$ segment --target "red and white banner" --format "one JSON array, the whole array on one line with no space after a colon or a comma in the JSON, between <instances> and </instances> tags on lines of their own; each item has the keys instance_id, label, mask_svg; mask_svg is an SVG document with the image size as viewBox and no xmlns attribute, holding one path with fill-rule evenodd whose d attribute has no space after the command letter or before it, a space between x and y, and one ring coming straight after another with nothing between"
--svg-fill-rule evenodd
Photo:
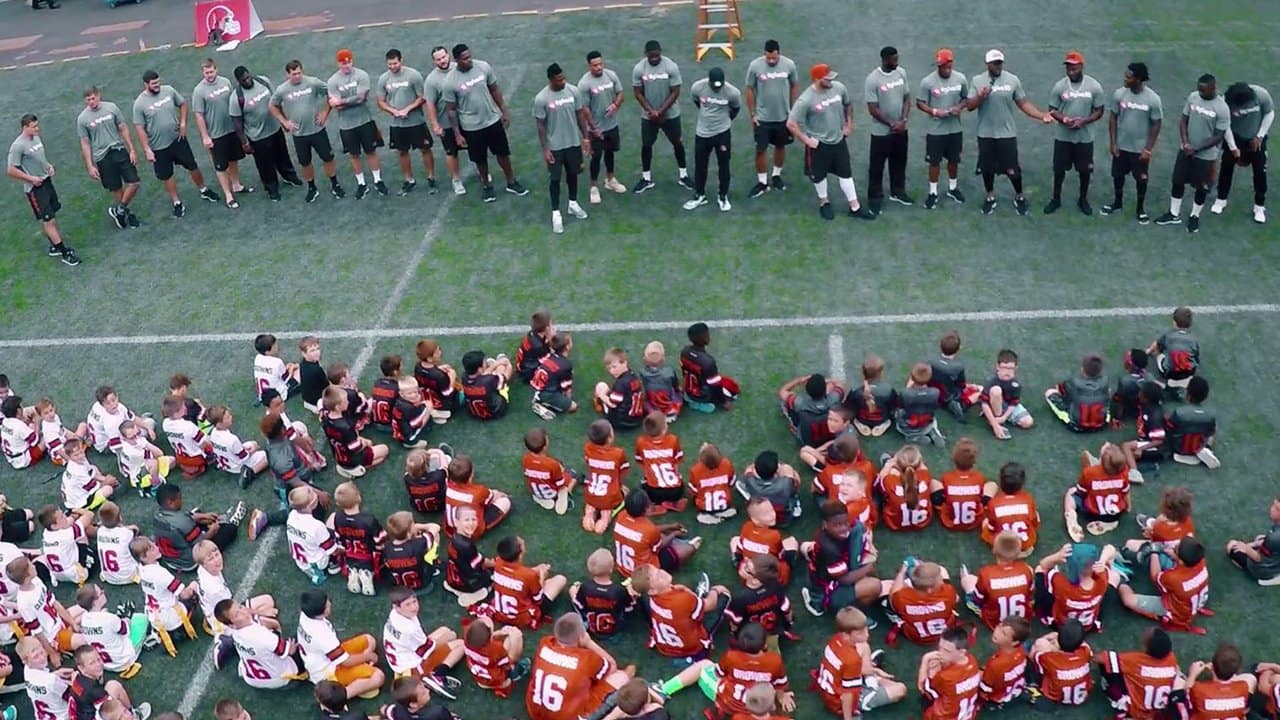
<instances>
[{"instance_id":1,"label":"red and white banner","mask_svg":"<svg viewBox=\"0 0 1280 720\"><path fill-rule=\"evenodd\" d=\"M211 31L220 30L223 43L234 41L245 41L263 32L263 25L252 0L200 0L194 3L194 39L197 46L202 47L208 44Z\"/></svg>"}]
</instances>

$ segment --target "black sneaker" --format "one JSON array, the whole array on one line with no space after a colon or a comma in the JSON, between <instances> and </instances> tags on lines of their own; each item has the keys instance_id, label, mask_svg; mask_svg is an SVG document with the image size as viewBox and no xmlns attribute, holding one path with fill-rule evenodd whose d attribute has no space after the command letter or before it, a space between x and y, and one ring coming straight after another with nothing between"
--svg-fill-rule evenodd
<instances>
[{"instance_id":1,"label":"black sneaker","mask_svg":"<svg viewBox=\"0 0 1280 720\"><path fill-rule=\"evenodd\" d=\"M47 255L50 257L57 257L61 256L63 251L61 246L50 243L47 250Z\"/></svg>"},{"instance_id":2,"label":"black sneaker","mask_svg":"<svg viewBox=\"0 0 1280 720\"><path fill-rule=\"evenodd\" d=\"M1166 212L1155 219L1155 223L1158 225L1174 225L1181 224L1181 218L1172 214L1173 213Z\"/></svg>"},{"instance_id":3,"label":"black sneaker","mask_svg":"<svg viewBox=\"0 0 1280 720\"><path fill-rule=\"evenodd\" d=\"M284 177L282 181L292 186L300 187L304 185L304 181L296 175Z\"/></svg>"},{"instance_id":4,"label":"black sneaker","mask_svg":"<svg viewBox=\"0 0 1280 720\"><path fill-rule=\"evenodd\" d=\"M175 218L180 218L184 217L185 213L185 208L182 202L178 202L173 204L173 208L172 213Z\"/></svg>"},{"instance_id":5,"label":"black sneaker","mask_svg":"<svg viewBox=\"0 0 1280 720\"><path fill-rule=\"evenodd\" d=\"M527 195L529 191L524 186L520 184L518 180L515 180L506 184L506 191L517 196L523 196Z\"/></svg>"},{"instance_id":6,"label":"black sneaker","mask_svg":"<svg viewBox=\"0 0 1280 720\"><path fill-rule=\"evenodd\" d=\"M1193 234L1198 233L1200 224L1200 217L1192 215L1187 219L1187 231Z\"/></svg>"},{"instance_id":7,"label":"black sneaker","mask_svg":"<svg viewBox=\"0 0 1280 720\"><path fill-rule=\"evenodd\" d=\"M64 264L70 266L77 266L81 264L81 260L74 250L74 249L64 243L60 255L60 261Z\"/></svg>"},{"instance_id":8,"label":"black sneaker","mask_svg":"<svg viewBox=\"0 0 1280 720\"><path fill-rule=\"evenodd\" d=\"M995 198L986 198L983 203L981 211L983 215L991 215L997 206L997 202Z\"/></svg>"},{"instance_id":9,"label":"black sneaker","mask_svg":"<svg viewBox=\"0 0 1280 720\"><path fill-rule=\"evenodd\" d=\"M1028 202L1025 197L1015 198L1014 204L1016 212L1021 216L1026 216L1029 212L1029 206Z\"/></svg>"},{"instance_id":10,"label":"black sneaker","mask_svg":"<svg viewBox=\"0 0 1280 720\"><path fill-rule=\"evenodd\" d=\"M928 194L924 203L924 208L931 211L937 207L939 198L938 198L937 194L931 193Z\"/></svg>"},{"instance_id":11,"label":"black sneaker","mask_svg":"<svg viewBox=\"0 0 1280 720\"><path fill-rule=\"evenodd\" d=\"M655 183L642 177L632 186L632 193L637 194L641 194L655 187Z\"/></svg>"},{"instance_id":12,"label":"black sneaker","mask_svg":"<svg viewBox=\"0 0 1280 720\"><path fill-rule=\"evenodd\" d=\"M278 190L268 189L267 194L270 201L275 202L279 202L281 199L281 195Z\"/></svg>"},{"instance_id":13,"label":"black sneaker","mask_svg":"<svg viewBox=\"0 0 1280 720\"><path fill-rule=\"evenodd\" d=\"M436 180L432 177L428 177L426 181L427 185L427 190L428 194L436 194L438 190L438 186Z\"/></svg>"},{"instance_id":14,"label":"black sneaker","mask_svg":"<svg viewBox=\"0 0 1280 720\"><path fill-rule=\"evenodd\" d=\"M356 192L355 197L358 200L360 200L367 196L369 190L369 186L364 183L358 183Z\"/></svg>"},{"instance_id":15,"label":"black sneaker","mask_svg":"<svg viewBox=\"0 0 1280 720\"><path fill-rule=\"evenodd\" d=\"M771 177L770 183L774 190L785 191L787 186L781 175L775 175Z\"/></svg>"},{"instance_id":16,"label":"black sneaker","mask_svg":"<svg viewBox=\"0 0 1280 720\"><path fill-rule=\"evenodd\" d=\"M870 212L877 215L881 213L883 206L883 200L880 198L873 198L868 201L867 205L862 207L869 207Z\"/></svg>"},{"instance_id":17,"label":"black sneaker","mask_svg":"<svg viewBox=\"0 0 1280 720\"><path fill-rule=\"evenodd\" d=\"M305 197L305 203L309 204L315 202L318 198L320 193L316 187L313 185L308 187L307 193ZM335 197L337 197L336 192L335 193Z\"/></svg>"},{"instance_id":18,"label":"black sneaker","mask_svg":"<svg viewBox=\"0 0 1280 720\"><path fill-rule=\"evenodd\" d=\"M1054 213L1061 208L1061 201L1056 198L1052 198L1046 205L1043 210L1043 213L1047 215Z\"/></svg>"},{"instance_id":19,"label":"black sneaker","mask_svg":"<svg viewBox=\"0 0 1280 720\"><path fill-rule=\"evenodd\" d=\"M857 210L849 210L847 214L849 217L862 220L872 220L876 219L877 215L869 210L864 206L860 206Z\"/></svg>"},{"instance_id":20,"label":"black sneaker","mask_svg":"<svg viewBox=\"0 0 1280 720\"><path fill-rule=\"evenodd\" d=\"M411 180L407 180L402 183L402 186L398 194L400 196L406 196L416 188L416 181Z\"/></svg>"},{"instance_id":21,"label":"black sneaker","mask_svg":"<svg viewBox=\"0 0 1280 720\"><path fill-rule=\"evenodd\" d=\"M693 179L686 174L686 175L678 177L678 183L682 186L690 190L694 189Z\"/></svg>"},{"instance_id":22,"label":"black sneaker","mask_svg":"<svg viewBox=\"0 0 1280 720\"><path fill-rule=\"evenodd\" d=\"M127 215L119 213L117 206L113 204L108 207L108 212L119 229L125 229L127 226Z\"/></svg>"},{"instance_id":23,"label":"black sneaker","mask_svg":"<svg viewBox=\"0 0 1280 720\"><path fill-rule=\"evenodd\" d=\"M487 185L482 188L482 201L485 203L492 203L496 201L496 194L493 185Z\"/></svg>"},{"instance_id":24,"label":"black sneaker","mask_svg":"<svg viewBox=\"0 0 1280 720\"><path fill-rule=\"evenodd\" d=\"M1121 203L1115 203L1113 204L1105 204L1099 209L1102 216L1109 216L1122 210L1124 205Z\"/></svg>"},{"instance_id":25,"label":"black sneaker","mask_svg":"<svg viewBox=\"0 0 1280 720\"><path fill-rule=\"evenodd\" d=\"M331 183L331 193L335 199L342 199L346 197L346 193L342 186L338 183Z\"/></svg>"},{"instance_id":26,"label":"black sneaker","mask_svg":"<svg viewBox=\"0 0 1280 720\"><path fill-rule=\"evenodd\" d=\"M1093 210L1091 205L1087 199L1080 199L1077 204L1077 207L1081 213L1087 216L1093 216Z\"/></svg>"},{"instance_id":27,"label":"black sneaker","mask_svg":"<svg viewBox=\"0 0 1280 720\"><path fill-rule=\"evenodd\" d=\"M1142 225L1146 225L1150 223L1151 219L1149 215L1144 211L1139 211L1136 215L1137 222Z\"/></svg>"},{"instance_id":28,"label":"black sneaker","mask_svg":"<svg viewBox=\"0 0 1280 720\"><path fill-rule=\"evenodd\" d=\"M749 198L758 198L768 192L769 187L763 183L757 182L751 189L749 192Z\"/></svg>"},{"instance_id":29,"label":"black sneaker","mask_svg":"<svg viewBox=\"0 0 1280 720\"><path fill-rule=\"evenodd\" d=\"M821 217L825 220L834 220L834 210L829 202L820 205L819 212Z\"/></svg>"},{"instance_id":30,"label":"black sneaker","mask_svg":"<svg viewBox=\"0 0 1280 720\"><path fill-rule=\"evenodd\" d=\"M374 182L374 187L378 194L385 197L389 194L388 188L382 180L379 180Z\"/></svg>"},{"instance_id":31,"label":"black sneaker","mask_svg":"<svg viewBox=\"0 0 1280 720\"><path fill-rule=\"evenodd\" d=\"M207 201L215 204L221 202L221 199L219 195L209 187L205 187L200 192L200 197Z\"/></svg>"},{"instance_id":32,"label":"black sneaker","mask_svg":"<svg viewBox=\"0 0 1280 720\"><path fill-rule=\"evenodd\" d=\"M914 206L914 199L904 192L899 193L890 193L889 199L893 201L906 206Z\"/></svg>"},{"instance_id":33,"label":"black sneaker","mask_svg":"<svg viewBox=\"0 0 1280 720\"><path fill-rule=\"evenodd\" d=\"M130 210L126 209L127 218L127 222L130 228L136 228L140 227L140 219Z\"/></svg>"},{"instance_id":34,"label":"black sneaker","mask_svg":"<svg viewBox=\"0 0 1280 720\"><path fill-rule=\"evenodd\" d=\"M966 201L965 197L962 191L958 188L950 189L947 192L947 196L955 202L963 205Z\"/></svg>"}]
</instances>

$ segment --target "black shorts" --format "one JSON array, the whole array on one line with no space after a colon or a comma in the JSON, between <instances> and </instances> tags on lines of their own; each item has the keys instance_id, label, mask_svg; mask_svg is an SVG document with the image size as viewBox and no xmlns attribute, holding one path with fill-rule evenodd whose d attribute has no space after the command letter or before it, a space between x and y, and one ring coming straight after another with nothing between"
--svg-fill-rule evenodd
<instances>
[{"instance_id":1,"label":"black shorts","mask_svg":"<svg viewBox=\"0 0 1280 720\"><path fill-rule=\"evenodd\" d=\"M311 165L313 151L324 162L329 162L333 160L334 156L330 140L326 130L322 129L318 132L310 135L300 136L294 135L294 145L299 164L305 168Z\"/></svg>"},{"instance_id":2,"label":"black shorts","mask_svg":"<svg viewBox=\"0 0 1280 720\"><path fill-rule=\"evenodd\" d=\"M35 217L38 221L45 222L53 221L61 207L58 195L51 178L45 178L41 184L32 188L26 195Z\"/></svg>"},{"instance_id":3,"label":"black shorts","mask_svg":"<svg viewBox=\"0 0 1280 720\"><path fill-rule=\"evenodd\" d=\"M681 565L680 557L674 546L670 544L659 549L657 553L660 567L668 573L673 573L680 569Z\"/></svg>"},{"instance_id":4,"label":"black shorts","mask_svg":"<svg viewBox=\"0 0 1280 720\"><path fill-rule=\"evenodd\" d=\"M372 120L355 128L340 130L339 134L343 152L348 155L357 156L362 154L371 155L375 153L377 148L383 146L384 142L376 124Z\"/></svg>"},{"instance_id":5,"label":"black shorts","mask_svg":"<svg viewBox=\"0 0 1280 720\"><path fill-rule=\"evenodd\" d=\"M793 142L793 137L787 128L785 122L759 122L754 131L754 138L757 151L762 151L771 145L777 148L785 147Z\"/></svg>"},{"instance_id":6,"label":"black shorts","mask_svg":"<svg viewBox=\"0 0 1280 720\"><path fill-rule=\"evenodd\" d=\"M685 497L684 487L664 488L659 488L644 483L642 486L646 494L654 505L660 505L664 503L676 503Z\"/></svg>"},{"instance_id":7,"label":"black shorts","mask_svg":"<svg viewBox=\"0 0 1280 720\"><path fill-rule=\"evenodd\" d=\"M406 152L413 150L430 149L433 145L433 136L428 132L425 124L403 127L393 126L389 127L389 145L391 149L401 152Z\"/></svg>"},{"instance_id":8,"label":"black shorts","mask_svg":"<svg viewBox=\"0 0 1280 720\"><path fill-rule=\"evenodd\" d=\"M978 137L979 166L985 172L991 172L999 174L1005 174L1019 169L1017 138L986 138Z\"/></svg>"},{"instance_id":9,"label":"black shorts","mask_svg":"<svg viewBox=\"0 0 1280 720\"><path fill-rule=\"evenodd\" d=\"M1212 180L1215 161L1200 158L1190 157L1179 151L1174 165L1172 177L1172 185L1177 186L1190 184L1194 187L1207 187Z\"/></svg>"},{"instance_id":10,"label":"black shorts","mask_svg":"<svg viewBox=\"0 0 1280 720\"><path fill-rule=\"evenodd\" d=\"M682 126L679 116L658 121L641 118L641 132L642 146L651 147L656 141L659 131L663 133L671 144L675 145L682 143Z\"/></svg>"},{"instance_id":11,"label":"black shorts","mask_svg":"<svg viewBox=\"0 0 1280 720\"><path fill-rule=\"evenodd\" d=\"M440 143L447 157L457 157L459 150L452 128L444 128L443 133L440 137Z\"/></svg>"},{"instance_id":12,"label":"black shorts","mask_svg":"<svg viewBox=\"0 0 1280 720\"><path fill-rule=\"evenodd\" d=\"M231 133L213 139L213 145L210 151L215 170L219 172L227 170L230 164L246 158L239 136L235 133Z\"/></svg>"},{"instance_id":13,"label":"black shorts","mask_svg":"<svg viewBox=\"0 0 1280 720\"><path fill-rule=\"evenodd\" d=\"M1053 172L1066 172L1073 169L1078 173L1091 172L1093 167L1093 155L1094 147L1092 142L1078 143L1059 140L1055 140L1053 155Z\"/></svg>"},{"instance_id":14,"label":"black shorts","mask_svg":"<svg viewBox=\"0 0 1280 720\"><path fill-rule=\"evenodd\" d=\"M0 520L0 540L16 544L23 543L31 537L32 524L27 518L25 509L5 509Z\"/></svg>"},{"instance_id":15,"label":"black shorts","mask_svg":"<svg viewBox=\"0 0 1280 720\"><path fill-rule=\"evenodd\" d=\"M153 165L155 175L158 180L166 181L173 177L175 165L191 171L199 168L187 139L181 137L167 147L160 150L152 150L155 158Z\"/></svg>"},{"instance_id":16,"label":"black shorts","mask_svg":"<svg viewBox=\"0 0 1280 720\"><path fill-rule=\"evenodd\" d=\"M1113 177L1122 177L1132 174L1136 180L1147 180L1149 170L1149 161L1144 161L1140 153L1120 150L1118 155L1113 157L1111 165L1111 173Z\"/></svg>"},{"instance_id":17,"label":"black shorts","mask_svg":"<svg viewBox=\"0 0 1280 720\"><path fill-rule=\"evenodd\" d=\"M138 184L139 176L135 164L130 161L128 151L123 148L113 148L100 160L96 162L101 184L110 192L120 191L124 184Z\"/></svg>"},{"instance_id":18,"label":"black shorts","mask_svg":"<svg viewBox=\"0 0 1280 720\"><path fill-rule=\"evenodd\" d=\"M619 128L616 127L609 130L603 131L601 140L592 140L592 154L595 155L604 152L618 152L621 146L620 133Z\"/></svg>"},{"instance_id":19,"label":"black shorts","mask_svg":"<svg viewBox=\"0 0 1280 720\"><path fill-rule=\"evenodd\" d=\"M489 154L499 157L510 156L509 142L501 119L486 127L472 131L463 130L463 135L467 143L468 158L474 163L478 164L485 163Z\"/></svg>"},{"instance_id":20,"label":"black shorts","mask_svg":"<svg viewBox=\"0 0 1280 720\"><path fill-rule=\"evenodd\" d=\"M956 164L960 163L963 147L963 132L956 132L942 135L928 134L925 138L925 149L926 161L929 166L939 166L944 159L949 163Z\"/></svg>"},{"instance_id":21,"label":"black shorts","mask_svg":"<svg viewBox=\"0 0 1280 720\"><path fill-rule=\"evenodd\" d=\"M580 145L552 151L553 163L547 166L551 180L558 180L562 175L577 175L581 173L583 168L583 154Z\"/></svg>"},{"instance_id":22,"label":"black shorts","mask_svg":"<svg viewBox=\"0 0 1280 720\"><path fill-rule=\"evenodd\" d=\"M851 162L849 151L845 140L831 144L820 142L817 148L807 149L806 156L806 167L807 173L811 180L816 183L825 179L829 174L833 174L842 179L852 177Z\"/></svg>"}]
</instances>

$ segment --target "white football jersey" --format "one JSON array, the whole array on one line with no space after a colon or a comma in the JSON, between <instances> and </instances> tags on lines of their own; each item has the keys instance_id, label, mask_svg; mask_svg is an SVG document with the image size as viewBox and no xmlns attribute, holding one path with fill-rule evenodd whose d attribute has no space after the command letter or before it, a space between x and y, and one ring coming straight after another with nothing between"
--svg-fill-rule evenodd
<instances>
[{"instance_id":1,"label":"white football jersey","mask_svg":"<svg viewBox=\"0 0 1280 720\"><path fill-rule=\"evenodd\" d=\"M8 542L0 542L0 601L12 604L16 603L16 597L18 589L18 584L9 579L4 569L12 561L25 555L16 544Z\"/></svg>"},{"instance_id":2,"label":"white football jersey","mask_svg":"<svg viewBox=\"0 0 1280 720\"><path fill-rule=\"evenodd\" d=\"M28 634L39 634L52 644L56 644L55 639L57 635L65 626L55 607L55 599L44 584L39 578L31 578L32 588L28 590L19 589L16 595L16 605L24 626Z\"/></svg>"},{"instance_id":3,"label":"white football jersey","mask_svg":"<svg viewBox=\"0 0 1280 720\"><path fill-rule=\"evenodd\" d=\"M245 462L249 458L249 454L239 437L232 430L215 428L208 434L208 439L212 447L216 465L220 469L232 473L239 473Z\"/></svg>"},{"instance_id":4,"label":"white football jersey","mask_svg":"<svg viewBox=\"0 0 1280 720\"><path fill-rule=\"evenodd\" d=\"M221 624L215 619L214 608L222 600L232 598L232 593L221 573L214 575L200 566L197 570L197 594L202 612L212 627L220 628Z\"/></svg>"},{"instance_id":5,"label":"white football jersey","mask_svg":"<svg viewBox=\"0 0 1280 720\"><path fill-rule=\"evenodd\" d=\"M38 437L36 431L20 418L6 418L0 421L0 448L10 465L15 469L23 469L31 465L30 449L38 444Z\"/></svg>"},{"instance_id":6,"label":"white football jersey","mask_svg":"<svg viewBox=\"0 0 1280 720\"><path fill-rule=\"evenodd\" d=\"M311 618L300 612L297 631L298 643L302 653L302 658L310 679L314 684L326 680L332 680L337 667L349 657L343 649L331 622L326 618Z\"/></svg>"},{"instance_id":7,"label":"white football jersey","mask_svg":"<svg viewBox=\"0 0 1280 720\"><path fill-rule=\"evenodd\" d=\"M86 611L80 618L81 633L91 645L97 649L106 669L111 672L120 673L136 662L140 651L131 642L129 621L103 609L102 611Z\"/></svg>"},{"instance_id":8,"label":"white football jersey","mask_svg":"<svg viewBox=\"0 0 1280 720\"><path fill-rule=\"evenodd\" d=\"M406 617L393 609L390 613L383 629L384 652L388 663L394 674L406 673L417 669L430 653L432 645L425 632L418 617Z\"/></svg>"},{"instance_id":9,"label":"white football jersey","mask_svg":"<svg viewBox=\"0 0 1280 720\"><path fill-rule=\"evenodd\" d=\"M44 530L41 539L43 555L55 581L78 583L83 579L79 556L80 540L86 538L85 528L78 523L73 522L70 526L59 530Z\"/></svg>"},{"instance_id":10,"label":"white football jersey","mask_svg":"<svg viewBox=\"0 0 1280 720\"><path fill-rule=\"evenodd\" d=\"M328 567L329 559L339 547L329 528L309 513L291 509L286 522L286 531L290 549L290 554L296 564L303 572L310 573L312 566Z\"/></svg>"},{"instance_id":11,"label":"white football jersey","mask_svg":"<svg viewBox=\"0 0 1280 720\"><path fill-rule=\"evenodd\" d=\"M207 441L203 432L192 422L184 418L165 418L162 423L162 428L171 446L176 453L190 457L203 457L205 454L203 446Z\"/></svg>"},{"instance_id":12,"label":"white football jersey","mask_svg":"<svg viewBox=\"0 0 1280 720\"><path fill-rule=\"evenodd\" d=\"M129 545L136 536L132 527L124 525L113 527L100 526L96 537L100 579L104 582L115 585L124 585L138 582L139 566L129 549Z\"/></svg>"},{"instance_id":13,"label":"white football jersey","mask_svg":"<svg viewBox=\"0 0 1280 720\"><path fill-rule=\"evenodd\" d=\"M74 509L83 508L100 489L100 484L97 479L98 472L96 468L86 460L78 462L69 460L63 470L61 485L64 507Z\"/></svg>"},{"instance_id":14,"label":"white football jersey","mask_svg":"<svg viewBox=\"0 0 1280 720\"><path fill-rule=\"evenodd\" d=\"M158 563L154 563L147 565L141 565L139 571L140 584L144 593L147 614L153 625L158 625L170 632L182 626L182 619L177 608L179 602L177 594L182 584L171 572Z\"/></svg>"},{"instance_id":15,"label":"white football jersey","mask_svg":"<svg viewBox=\"0 0 1280 720\"><path fill-rule=\"evenodd\" d=\"M136 417L123 403L118 403L116 413L108 413L100 403L95 402L91 407L87 420L90 438L89 439L95 449L101 453L110 449L114 450L119 443L120 437L119 427L124 421Z\"/></svg>"},{"instance_id":16,"label":"white football jersey","mask_svg":"<svg viewBox=\"0 0 1280 720\"><path fill-rule=\"evenodd\" d=\"M40 423L40 432L41 440L50 453L55 453L60 452L67 433L60 417L55 413L52 420L48 420L42 419Z\"/></svg>"},{"instance_id":17,"label":"white football jersey","mask_svg":"<svg viewBox=\"0 0 1280 720\"><path fill-rule=\"evenodd\" d=\"M283 637L262 625L255 622L243 628L228 628L229 633L240 657L238 667L239 675L251 688L274 689L286 686L290 681L289 676L300 674L297 664L290 656L293 648Z\"/></svg>"},{"instance_id":18,"label":"white football jersey","mask_svg":"<svg viewBox=\"0 0 1280 720\"><path fill-rule=\"evenodd\" d=\"M26 691L34 709L36 720L67 720L71 717L70 700L71 696L70 685L51 670L26 667L24 673L26 684Z\"/></svg>"},{"instance_id":19,"label":"white football jersey","mask_svg":"<svg viewBox=\"0 0 1280 720\"><path fill-rule=\"evenodd\" d=\"M288 369L285 362L281 358L263 354L259 354L255 356L253 369L255 389L256 394L260 397L263 391L267 389L273 389L280 393L282 398L288 398Z\"/></svg>"},{"instance_id":20,"label":"white football jersey","mask_svg":"<svg viewBox=\"0 0 1280 720\"><path fill-rule=\"evenodd\" d=\"M123 477L131 481L135 481L141 478L146 472L146 460L153 457L149 444L139 435L131 441L122 438L116 448L119 467Z\"/></svg>"}]
</instances>

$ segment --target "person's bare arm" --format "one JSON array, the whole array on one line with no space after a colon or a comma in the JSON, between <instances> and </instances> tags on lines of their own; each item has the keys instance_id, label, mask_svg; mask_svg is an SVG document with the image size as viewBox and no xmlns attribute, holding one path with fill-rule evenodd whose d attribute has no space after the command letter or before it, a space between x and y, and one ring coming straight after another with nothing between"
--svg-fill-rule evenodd
<instances>
[{"instance_id":1,"label":"person's bare arm","mask_svg":"<svg viewBox=\"0 0 1280 720\"><path fill-rule=\"evenodd\" d=\"M660 114L665 114L677 101L680 95L682 86L675 86L670 89L668 95L663 102L655 111Z\"/></svg>"},{"instance_id":2,"label":"person's bare arm","mask_svg":"<svg viewBox=\"0 0 1280 720\"><path fill-rule=\"evenodd\" d=\"M1054 118L1051 113L1039 109L1031 101L1024 97L1024 98L1014 101L1018 108L1026 115L1031 118L1038 120L1047 124L1053 122Z\"/></svg>"}]
</instances>

